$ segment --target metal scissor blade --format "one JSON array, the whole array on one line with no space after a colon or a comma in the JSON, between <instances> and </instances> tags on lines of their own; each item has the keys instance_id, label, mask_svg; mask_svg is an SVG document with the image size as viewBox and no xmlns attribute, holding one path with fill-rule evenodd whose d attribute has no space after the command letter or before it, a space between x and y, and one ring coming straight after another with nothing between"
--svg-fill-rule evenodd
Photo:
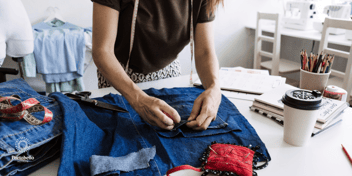
<instances>
[{"instance_id":1,"label":"metal scissor blade","mask_svg":"<svg viewBox=\"0 0 352 176\"><path fill-rule=\"evenodd\" d=\"M128 112L128 111L116 105L113 105L96 100L88 98L86 97L89 97L83 94L78 94L66 93L65 95L69 97L69 98L78 102L84 103L88 105L97 107L102 108L119 112L124 112L124 113Z\"/></svg>"},{"instance_id":2,"label":"metal scissor blade","mask_svg":"<svg viewBox=\"0 0 352 176\"><path fill-rule=\"evenodd\" d=\"M117 111L117 112L121 112L128 113L128 111L118 106L109 104L107 103L95 100L92 101L96 101L95 106L103 108L110 110Z\"/></svg>"}]
</instances>

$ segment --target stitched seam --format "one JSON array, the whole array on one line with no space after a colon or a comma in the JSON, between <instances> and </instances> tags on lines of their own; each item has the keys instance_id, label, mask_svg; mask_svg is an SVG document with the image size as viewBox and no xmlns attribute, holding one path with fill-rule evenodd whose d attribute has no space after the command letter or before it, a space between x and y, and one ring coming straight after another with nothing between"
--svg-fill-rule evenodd
<instances>
[{"instance_id":1,"label":"stitched seam","mask_svg":"<svg viewBox=\"0 0 352 176\"><path fill-rule=\"evenodd\" d=\"M9 148L13 149L10 151L14 150L13 147L12 147L6 143L2 140L0 140L0 146L5 147L3 149L4 151L8 151L8 147ZM2 155L0 155L0 160L2 157Z\"/></svg>"},{"instance_id":2,"label":"stitched seam","mask_svg":"<svg viewBox=\"0 0 352 176\"><path fill-rule=\"evenodd\" d=\"M12 134L5 136L2 138L0 140L2 140L9 137L20 134L27 132L34 129L42 126L46 124L41 124L43 125L38 125L33 127L21 132ZM57 118L62 119L60 117L62 116L60 115L59 115L54 118Z\"/></svg>"},{"instance_id":3,"label":"stitched seam","mask_svg":"<svg viewBox=\"0 0 352 176\"><path fill-rule=\"evenodd\" d=\"M49 97L47 97L39 95L33 95L26 92L20 90L14 87L4 87L6 88L10 88L18 90L14 92L10 92L12 94L21 93L31 97L32 98L40 99L44 100L40 102L42 103L46 103L50 101L51 101L53 100ZM2 96L8 94L9 92L2 92L0 95Z\"/></svg>"},{"instance_id":4,"label":"stitched seam","mask_svg":"<svg viewBox=\"0 0 352 176\"><path fill-rule=\"evenodd\" d=\"M45 159L46 160L41 160L37 163L33 165L28 166L28 167L18 171L22 171L25 170L31 167L33 167L48 159L52 157L57 153L59 152L59 150L57 151L50 156ZM8 174L13 174L17 173L17 170L15 170L10 173Z\"/></svg>"},{"instance_id":5,"label":"stitched seam","mask_svg":"<svg viewBox=\"0 0 352 176\"><path fill-rule=\"evenodd\" d=\"M228 123L224 121L221 117L217 115L216 117L220 119L223 123L227 124Z\"/></svg>"},{"instance_id":6,"label":"stitched seam","mask_svg":"<svg viewBox=\"0 0 352 176\"><path fill-rule=\"evenodd\" d=\"M138 130L133 120L133 118L132 118L130 113L128 113L128 115L130 118L134 126L140 137L143 141L146 147L148 147L148 146L144 140L143 137ZM158 170L160 176L162 175L159 168L158 167L158 166L155 160L153 159L154 162ZM123 105L124 103L125 109L127 109L126 106L125 102L122 100ZM120 100L121 99L123 98L119 96Z\"/></svg>"},{"instance_id":7,"label":"stitched seam","mask_svg":"<svg viewBox=\"0 0 352 176\"><path fill-rule=\"evenodd\" d=\"M43 156L38 159L33 162L35 162L39 160L41 160L41 158L45 157L45 154L49 152L48 151L52 149L54 146L55 145L57 144L57 140L56 143L50 148L46 151L44 152ZM50 139L51 140L53 140L60 135L62 134L60 133L48 139L46 139L40 142L39 143L47 141ZM37 145L37 142L36 144L30 145L27 150L22 153L17 154L17 156L22 154L30 150L35 148L30 148L30 146ZM11 168L12 165L9 165L10 164L12 163L10 163L6 164L7 166L8 164ZM11 159L9 162L10 162L13 160ZM24 168L23 170L19 170L21 171L25 170ZM31 165L28 167L27 168L31 167ZM39 147L38 145L37 147Z\"/></svg>"}]
</instances>

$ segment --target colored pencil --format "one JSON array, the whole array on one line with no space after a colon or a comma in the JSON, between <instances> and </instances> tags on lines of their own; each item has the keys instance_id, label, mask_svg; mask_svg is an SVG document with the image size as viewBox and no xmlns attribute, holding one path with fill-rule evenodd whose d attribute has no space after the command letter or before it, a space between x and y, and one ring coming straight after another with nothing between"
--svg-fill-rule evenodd
<instances>
[{"instance_id":1,"label":"colored pencil","mask_svg":"<svg viewBox=\"0 0 352 176\"><path fill-rule=\"evenodd\" d=\"M341 144L343 150L345 154L348 158L352 165L352 159L343 145Z\"/></svg>"}]
</instances>

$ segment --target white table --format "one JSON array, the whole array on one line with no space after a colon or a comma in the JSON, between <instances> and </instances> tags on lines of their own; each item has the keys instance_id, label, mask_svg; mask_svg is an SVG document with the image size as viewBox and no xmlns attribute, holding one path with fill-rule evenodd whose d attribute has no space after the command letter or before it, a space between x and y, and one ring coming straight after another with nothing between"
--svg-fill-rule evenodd
<instances>
[{"instance_id":1,"label":"white table","mask_svg":"<svg viewBox=\"0 0 352 176\"><path fill-rule=\"evenodd\" d=\"M272 159L269 163L268 167L262 170L257 171L258 175L263 176L311 176L315 175L324 176L339 175L348 176L352 175L352 166L341 148L341 144L348 146L352 149L352 108L348 108L343 115L343 121L330 129L317 135L311 139L308 145L304 147L295 147L288 144L283 141L283 127L279 125L275 122L265 117L249 110L249 106L252 106L252 101L241 100L237 99L230 99L236 106L242 114L256 130L258 134L267 147ZM138 84L139 88L146 89L152 87L156 88L189 87L189 76L182 76L180 77L151 82ZM41 169L30 175L35 176L40 175L44 176L52 175L56 175L59 164L59 159L58 159ZM92 91L92 96L97 97L102 96L111 92L116 94L116 90L112 88L106 88ZM178 175L200 176L201 173L189 170L176 172L173 176Z\"/></svg>"},{"instance_id":2,"label":"white table","mask_svg":"<svg viewBox=\"0 0 352 176\"><path fill-rule=\"evenodd\" d=\"M304 39L311 40L320 41L322 36L321 32L318 31L313 29L311 30L306 30L306 31L291 29L287 28L280 25L280 29L281 35L286 36ZM342 35L329 35L329 43L345 46L351 46L352 41L346 39L344 34ZM269 22L270 23L263 24L262 26L262 30L266 32L273 33L274 33L275 27L274 29L275 25L274 24ZM248 24L250 25L246 25L246 28L256 30L256 26L252 24Z\"/></svg>"}]
</instances>

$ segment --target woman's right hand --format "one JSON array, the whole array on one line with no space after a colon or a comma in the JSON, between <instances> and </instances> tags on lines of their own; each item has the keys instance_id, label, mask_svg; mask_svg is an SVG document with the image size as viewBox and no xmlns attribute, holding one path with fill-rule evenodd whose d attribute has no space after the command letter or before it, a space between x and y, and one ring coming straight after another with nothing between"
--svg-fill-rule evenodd
<instances>
[{"instance_id":1,"label":"woman's right hand","mask_svg":"<svg viewBox=\"0 0 352 176\"><path fill-rule=\"evenodd\" d=\"M166 102L157 98L146 95L148 94L144 94L140 96L135 100L130 102L130 103L134 109L140 115L143 120L150 124L154 126L157 126L163 129L170 130L172 130L175 124L180 122L181 119L177 111L166 103Z\"/></svg>"}]
</instances>

